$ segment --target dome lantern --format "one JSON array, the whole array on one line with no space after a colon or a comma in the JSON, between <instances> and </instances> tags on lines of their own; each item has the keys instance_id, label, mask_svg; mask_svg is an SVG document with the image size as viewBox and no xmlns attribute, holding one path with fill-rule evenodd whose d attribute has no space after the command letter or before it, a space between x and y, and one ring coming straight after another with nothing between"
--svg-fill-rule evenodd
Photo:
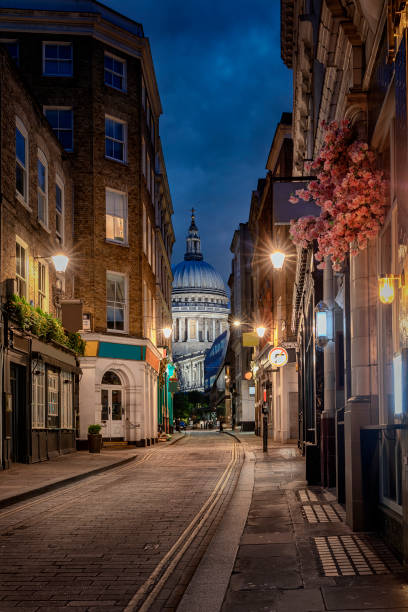
<instances>
[{"instance_id":1,"label":"dome lantern","mask_svg":"<svg viewBox=\"0 0 408 612\"><path fill-rule=\"evenodd\" d=\"M184 260L189 261L193 260L198 261L203 261L203 256L201 252L201 242L199 234L198 229L195 222L195 211L193 207L191 210L191 222L186 240L186 252L184 256Z\"/></svg>"}]
</instances>

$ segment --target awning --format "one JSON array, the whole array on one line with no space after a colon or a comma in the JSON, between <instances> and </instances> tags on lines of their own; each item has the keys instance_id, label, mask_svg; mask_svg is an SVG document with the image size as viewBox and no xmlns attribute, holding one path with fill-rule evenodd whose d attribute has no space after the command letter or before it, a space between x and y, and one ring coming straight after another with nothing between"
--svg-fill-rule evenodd
<instances>
[{"instance_id":1,"label":"awning","mask_svg":"<svg viewBox=\"0 0 408 612\"><path fill-rule=\"evenodd\" d=\"M32 342L32 356L36 359L40 358L45 362L53 366L73 372L77 374L81 374L81 370L77 365L76 356L71 351L60 349L53 345L45 343L33 337Z\"/></svg>"}]
</instances>

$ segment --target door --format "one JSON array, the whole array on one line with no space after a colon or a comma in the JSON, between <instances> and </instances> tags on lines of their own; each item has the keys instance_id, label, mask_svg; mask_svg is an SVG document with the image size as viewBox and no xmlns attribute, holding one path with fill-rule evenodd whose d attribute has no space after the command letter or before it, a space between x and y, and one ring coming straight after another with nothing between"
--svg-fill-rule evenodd
<instances>
[{"instance_id":1,"label":"door","mask_svg":"<svg viewBox=\"0 0 408 612\"><path fill-rule=\"evenodd\" d=\"M11 460L14 462L28 462L29 455L27 445L27 425L26 421L27 417L26 394L26 367L12 363L10 364L10 381L12 401L11 404L12 408L11 419Z\"/></svg>"},{"instance_id":2,"label":"door","mask_svg":"<svg viewBox=\"0 0 408 612\"><path fill-rule=\"evenodd\" d=\"M102 433L104 438L111 439L124 439L124 419L123 390L121 387L121 381L116 373L110 371L106 372L102 380L101 397L101 420L104 427Z\"/></svg>"}]
</instances>

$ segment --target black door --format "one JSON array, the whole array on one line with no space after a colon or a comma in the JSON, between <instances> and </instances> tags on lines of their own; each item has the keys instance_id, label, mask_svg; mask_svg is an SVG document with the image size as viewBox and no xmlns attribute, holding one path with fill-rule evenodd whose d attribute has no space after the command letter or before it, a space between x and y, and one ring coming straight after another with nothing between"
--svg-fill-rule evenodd
<instances>
[{"instance_id":1,"label":"black door","mask_svg":"<svg viewBox=\"0 0 408 612\"><path fill-rule=\"evenodd\" d=\"M10 365L10 379L12 399L12 417L11 448L11 458L13 462L28 462L29 455L27 445L28 438L27 435L27 403L26 380L26 367L12 363Z\"/></svg>"}]
</instances>

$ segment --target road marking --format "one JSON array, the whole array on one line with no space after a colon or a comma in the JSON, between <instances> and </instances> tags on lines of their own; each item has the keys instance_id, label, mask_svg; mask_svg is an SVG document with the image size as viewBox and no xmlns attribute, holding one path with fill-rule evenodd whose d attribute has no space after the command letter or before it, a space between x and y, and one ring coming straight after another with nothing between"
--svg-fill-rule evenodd
<instances>
[{"instance_id":1,"label":"road marking","mask_svg":"<svg viewBox=\"0 0 408 612\"><path fill-rule=\"evenodd\" d=\"M240 455L238 449L238 445L235 441L231 453L231 459L216 485L210 496L172 547L161 560L143 585L138 590L129 602L123 612L133 612L137 610L144 612L148 610L165 583L177 565L183 555L208 518L221 496L228 482ZM148 596L140 607L138 607L141 602L146 595ZM168 562L168 565L160 577L160 574Z\"/></svg>"}]
</instances>

